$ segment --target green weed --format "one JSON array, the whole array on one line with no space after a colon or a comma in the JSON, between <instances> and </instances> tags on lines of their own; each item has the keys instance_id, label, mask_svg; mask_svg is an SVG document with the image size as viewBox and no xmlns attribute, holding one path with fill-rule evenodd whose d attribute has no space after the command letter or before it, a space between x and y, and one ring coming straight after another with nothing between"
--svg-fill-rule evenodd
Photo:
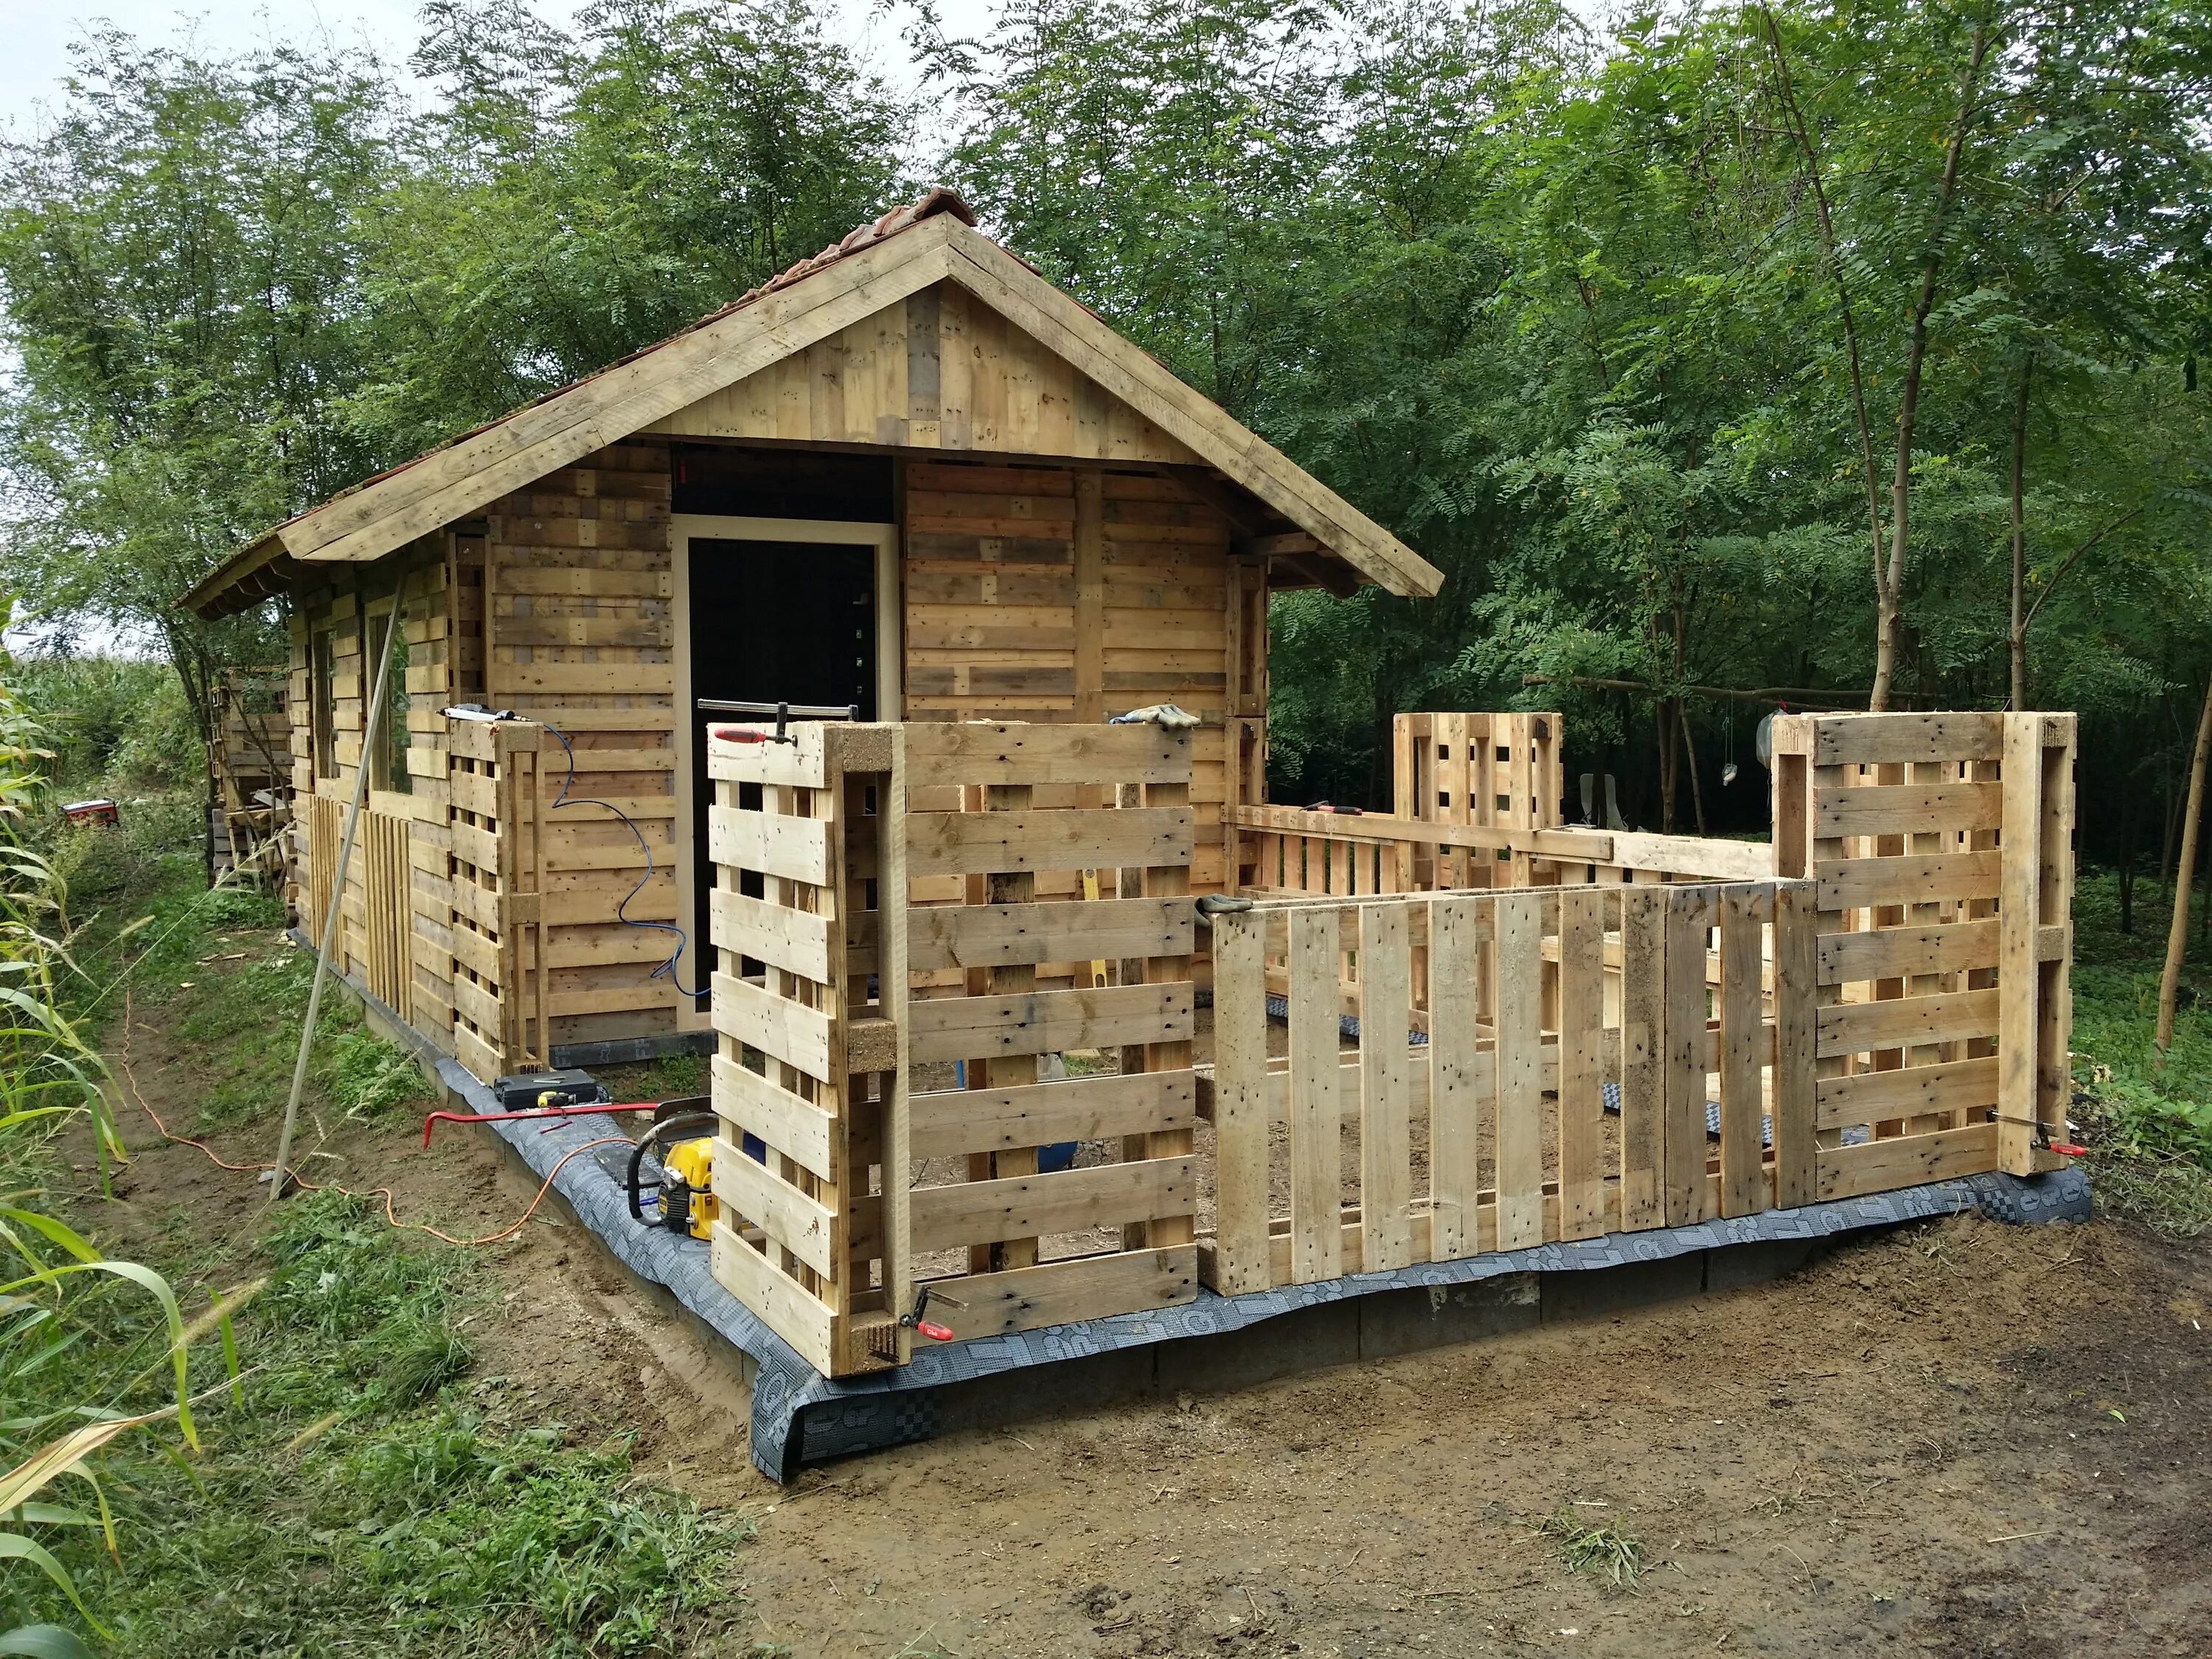
<instances>
[{"instance_id":1,"label":"green weed","mask_svg":"<svg viewBox=\"0 0 2212 1659\"><path fill-rule=\"evenodd\" d=\"M1540 1531L1553 1541L1569 1570L1603 1577L1618 1588L1635 1592L1647 1565L1645 1549L1639 1540L1618 1525L1597 1527L1587 1526L1571 1510L1560 1511L1543 1522Z\"/></svg>"},{"instance_id":2,"label":"green weed","mask_svg":"<svg viewBox=\"0 0 2212 1659\"><path fill-rule=\"evenodd\" d=\"M339 1033L330 1047L330 1087L332 1097L352 1115L368 1118L406 1103L430 1099L435 1094L408 1051L364 1030Z\"/></svg>"}]
</instances>

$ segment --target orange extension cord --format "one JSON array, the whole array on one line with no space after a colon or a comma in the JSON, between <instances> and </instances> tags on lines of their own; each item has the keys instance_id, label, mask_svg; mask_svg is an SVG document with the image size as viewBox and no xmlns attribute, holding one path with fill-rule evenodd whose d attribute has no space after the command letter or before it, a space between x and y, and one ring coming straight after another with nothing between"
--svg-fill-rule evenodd
<instances>
[{"instance_id":1,"label":"orange extension cord","mask_svg":"<svg viewBox=\"0 0 2212 1659\"><path fill-rule=\"evenodd\" d=\"M496 1232L472 1239L459 1238L428 1224L399 1221L393 1209L395 1194L389 1186L379 1186L364 1195L334 1183L314 1184L295 1174L291 1179L303 1191L330 1191L349 1198L380 1197L387 1224L396 1230L422 1231L445 1243L464 1248L477 1248L502 1242L520 1232L538 1212L562 1168L583 1152L610 1144L630 1144L627 1135L596 1139L566 1152L548 1174L527 1209L515 1222ZM240 1164L225 1160L203 1140L172 1133L137 1087L127 1056L132 1020L130 1002L126 994L124 1044L117 1058L131 1097L167 1142L193 1147L225 1171L261 1174L274 1170L273 1164Z\"/></svg>"}]
</instances>

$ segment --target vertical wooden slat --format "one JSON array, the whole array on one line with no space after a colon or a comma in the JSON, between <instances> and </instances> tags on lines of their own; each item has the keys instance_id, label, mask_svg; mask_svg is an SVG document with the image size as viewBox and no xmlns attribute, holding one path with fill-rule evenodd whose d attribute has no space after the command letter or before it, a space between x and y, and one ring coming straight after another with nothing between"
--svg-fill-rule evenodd
<instances>
[{"instance_id":1,"label":"vertical wooden slat","mask_svg":"<svg viewBox=\"0 0 2212 1659\"><path fill-rule=\"evenodd\" d=\"M1498 1249L1516 1249L1544 1242L1541 1061L1542 918L1540 897L1532 891L1514 890L1500 897L1497 905L1497 1116L1496 1145Z\"/></svg>"},{"instance_id":2,"label":"vertical wooden slat","mask_svg":"<svg viewBox=\"0 0 2212 1659\"><path fill-rule=\"evenodd\" d=\"M1416 798L1417 782L1413 715L1401 712L1393 718L1393 811L1401 819L1418 817ZM1389 854L1394 861L1396 891L1416 890L1416 844L1400 841Z\"/></svg>"},{"instance_id":3,"label":"vertical wooden slat","mask_svg":"<svg viewBox=\"0 0 2212 1659\"><path fill-rule=\"evenodd\" d=\"M1465 896L1436 898L1429 906L1430 1033L1428 1060L1431 1070L1430 1178L1432 1219L1431 1260L1446 1261L1474 1255L1479 1248L1477 1218L1479 1177L1478 1095L1473 1074L1478 1050L1478 981L1482 901Z\"/></svg>"},{"instance_id":4,"label":"vertical wooden slat","mask_svg":"<svg viewBox=\"0 0 2212 1659\"><path fill-rule=\"evenodd\" d=\"M2003 716L2002 806L1999 912L1998 1165L2007 1172L2021 1175L2033 1173L2038 1109L2037 1057L2040 1028L2036 939L2040 916L2044 831L2042 714L2009 714Z\"/></svg>"},{"instance_id":5,"label":"vertical wooden slat","mask_svg":"<svg viewBox=\"0 0 2212 1659\"><path fill-rule=\"evenodd\" d=\"M1073 472L1073 553L1074 581L1073 635L1074 722L1097 725L1107 718L1104 684L1105 599L1103 476L1097 470L1085 467Z\"/></svg>"},{"instance_id":6,"label":"vertical wooden slat","mask_svg":"<svg viewBox=\"0 0 2212 1659\"><path fill-rule=\"evenodd\" d=\"M2071 834L2075 817L2074 771L2076 716L2045 715L2039 793L2043 816L2039 920L2045 927L2069 922L2075 868ZM2071 1030L2070 951L2039 964L2038 1118L2046 1139L2065 1139L2065 1116L2073 1091L2068 1054Z\"/></svg>"},{"instance_id":7,"label":"vertical wooden slat","mask_svg":"<svg viewBox=\"0 0 2212 1659\"><path fill-rule=\"evenodd\" d=\"M1314 905L1294 910L1289 915L1288 1012L1291 1093L1289 1123L1291 1224L1293 1283L1312 1282L1340 1276L1341 1258L1340 1224L1341 1117L1338 1099L1339 1047L1338 912L1335 907Z\"/></svg>"},{"instance_id":8,"label":"vertical wooden slat","mask_svg":"<svg viewBox=\"0 0 2212 1659\"><path fill-rule=\"evenodd\" d=\"M1638 885L1623 890L1621 1142L1621 1229L1637 1231L1666 1224L1661 1169L1664 1073L1667 892L1662 887Z\"/></svg>"},{"instance_id":9,"label":"vertical wooden slat","mask_svg":"<svg viewBox=\"0 0 2212 1659\"><path fill-rule=\"evenodd\" d=\"M1907 781L1920 784L1956 783L1961 770L1957 761L1917 762L1907 766ZM1934 830L1910 834L1905 837L1905 850L1914 854L1939 856L1956 845L1959 836L1953 831ZM1914 975L1905 981L1905 994L1917 997L1941 994L1954 988L1956 974ZM1934 926L1955 918L1945 913L1956 911L1956 903L1936 901L1911 905L1905 914L1915 925ZM1958 1111L1917 1115L1905 1125L1909 1133L1921 1133L1960 1127L1965 1119ZM1957 1057L1954 1045L1917 1045L1905 1051L1905 1063L1913 1066L1937 1063Z\"/></svg>"},{"instance_id":10,"label":"vertical wooden slat","mask_svg":"<svg viewBox=\"0 0 2212 1659\"><path fill-rule=\"evenodd\" d=\"M1269 1126L1267 1103L1267 1030L1264 915L1250 913L1216 916L1212 927L1215 1010L1214 1128L1216 1165L1215 1289L1230 1296L1267 1288L1273 1281L1269 1264Z\"/></svg>"},{"instance_id":11,"label":"vertical wooden slat","mask_svg":"<svg viewBox=\"0 0 2212 1659\"><path fill-rule=\"evenodd\" d=\"M1038 1080L1039 1060L1034 1054L1005 1056L970 1063L969 1071L982 1070L987 1085L994 1090L1034 1084ZM1036 896L1035 871L994 872L988 877L988 902L996 904L1030 904ZM1036 989L1036 967L1030 963L993 966L988 972L988 990L992 995L1020 995ZM1021 811L1032 805L1031 785L991 785L983 791L986 811ZM1035 1266L1037 1261L1038 1240L1029 1238L1001 1241L992 1251L994 1267L1010 1269ZM1000 1178L1035 1176L1038 1169L1036 1147L1001 1150L994 1158L994 1174Z\"/></svg>"},{"instance_id":12,"label":"vertical wooden slat","mask_svg":"<svg viewBox=\"0 0 2212 1659\"><path fill-rule=\"evenodd\" d=\"M1559 1023L1559 1140L1560 1237L1566 1239L1595 1237L1605 1232L1603 1074L1600 1046L1604 1019L1603 939L1608 894L1589 889L1572 889L1561 892L1558 985Z\"/></svg>"},{"instance_id":13,"label":"vertical wooden slat","mask_svg":"<svg viewBox=\"0 0 2212 1659\"><path fill-rule=\"evenodd\" d=\"M1705 1060L1708 1000L1705 974L1711 890L1675 884L1668 889L1665 1037L1664 1126L1662 1142L1668 1224L1685 1224L1711 1218L1711 1202L1706 1177L1708 1091Z\"/></svg>"},{"instance_id":14,"label":"vertical wooden slat","mask_svg":"<svg viewBox=\"0 0 2212 1659\"><path fill-rule=\"evenodd\" d=\"M1188 864L1146 867L1143 878L1144 896L1182 898L1191 890ZM1143 1224L1141 1243L1155 1247L1190 1243L1195 1237L1195 1215L1158 1218ZM1153 1073L1187 1070L1192 1063L1192 1044L1185 1039L1146 1045L1142 1050L1142 1069ZM1187 1156L1196 1151L1194 1131L1185 1128L1152 1133L1145 1138L1145 1155L1150 1159ZM1191 980L1193 958L1187 957L1147 958L1144 977L1147 984L1177 984ZM1181 781L1144 785L1143 803L1149 807L1187 807L1191 799L1187 765ZM1188 755L1188 733L1182 737L1184 754Z\"/></svg>"},{"instance_id":15,"label":"vertical wooden slat","mask_svg":"<svg viewBox=\"0 0 2212 1659\"><path fill-rule=\"evenodd\" d=\"M883 1016L893 1023L895 1070L883 1083L882 1212L884 1223L881 1246L888 1310L896 1316L908 1311L914 1297L909 1194L912 1182L911 1132L911 1085L908 1060L908 889L905 800L907 785L903 730L893 729L890 771L880 779L878 794L878 1000ZM910 1359L913 1332L902 1325L896 1335L896 1360L902 1364Z\"/></svg>"},{"instance_id":16,"label":"vertical wooden slat","mask_svg":"<svg viewBox=\"0 0 2212 1659\"><path fill-rule=\"evenodd\" d=\"M1764 1066L1761 986L1764 927L1759 915L1759 899L1767 890L1754 884L1732 884L1723 889L1719 945L1722 984L1720 998L1721 1213L1730 1217L1753 1214L1770 1206L1762 1158L1762 1076Z\"/></svg>"},{"instance_id":17,"label":"vertical wooden slat","mask_svg":"<svg viewBox=\"0 0 2212 1659\"><path fill-rule=\"evenodd\" d=\"M1814 1201L1817 1193L1817 1159L1814 1128L1817 947L1814 889L1808 880L1776 883L1773 971L1776 1027L1771 1113L1775 1167L1775 1202L1780 1207L1795 1207Z\"/></svg>"},{"instance_id":18,"label":"vertical wooden slat","mask_svg":"<svg viewBox=\"0 0 2212 1659\"><path fill-rule=\"evenodd\" d=\"M1411 1221L1411 1162L1408 1038L1411 1012L1409 933L1405 907L1393 903L1360 906L1361 1205L1363 1221L1363 1272L1406 1267L1414 1261Z\"/></svg>"}]
</instances>

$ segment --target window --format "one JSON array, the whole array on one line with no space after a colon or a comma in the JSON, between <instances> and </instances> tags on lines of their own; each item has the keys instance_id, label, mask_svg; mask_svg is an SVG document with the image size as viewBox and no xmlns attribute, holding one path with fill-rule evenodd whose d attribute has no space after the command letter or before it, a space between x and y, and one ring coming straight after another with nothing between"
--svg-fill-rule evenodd
<instances>
[{"instance_id":1,"label":"window","mask_svg":"<svg viewBox=\"0 0 2212 1659\"><path fill-rule=\"evenodd\" d=\"M310 638L309 689L312 752L313 775L319 780L337 777L334 738L335 712L332 625L326 621L315 626Z\"/></svg>"},{"instance_id":2,"label":"window","mask_svg":"<svg viewBox=\"0 0 2212 1659\"><path fill-rule=\"evenodd\" d=\"M382 640L391 629L391 659L386 676L386 708L369 777L371 788L412 793L412 775L408 763L411 736L409 725L410 702L406 684L409 658L404 609L395 602L371 611L366 619L365 644ZM373 670L365 665L362 691L365 697L374 690ZM392 624L396 607L398 623Z\"/></svg>"}]
</instances>

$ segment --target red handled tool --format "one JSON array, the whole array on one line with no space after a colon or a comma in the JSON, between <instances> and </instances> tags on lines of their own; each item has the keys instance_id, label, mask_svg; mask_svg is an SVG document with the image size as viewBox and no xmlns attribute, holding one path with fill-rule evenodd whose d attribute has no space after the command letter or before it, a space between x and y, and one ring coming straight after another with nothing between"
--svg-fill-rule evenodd
<instances>
[{"instance_id":1,"label":"red handled tool","mask_svg":"<svg viewBox=\"0 0 2212 1659\"><path fill-rule=\"evenodd\" d=\"M931 1288L925 1284L918 1289L913 1310L900 1316L900 1324L933 1341L951 1341L956 1340L956 1334L951 1328L927 1320L924 1316L931 1297Z\"/></svg>"}]
</instances>

